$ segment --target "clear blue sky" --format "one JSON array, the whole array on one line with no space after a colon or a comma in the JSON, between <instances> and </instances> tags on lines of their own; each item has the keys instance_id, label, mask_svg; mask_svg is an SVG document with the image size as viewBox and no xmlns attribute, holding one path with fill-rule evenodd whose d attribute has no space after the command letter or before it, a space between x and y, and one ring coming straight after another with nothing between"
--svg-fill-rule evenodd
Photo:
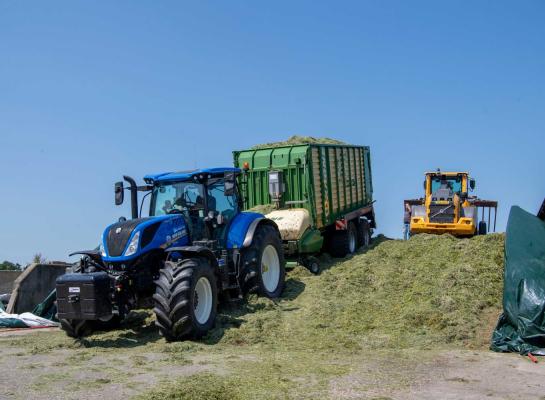
<instances>
[{"instance_id":1,"label":"clear blue sky","mask_svg":"<svg viewBox=\"0 0 545 400\"><path fill-rule=\"evenodd\" d=\"M104 226L129 213L128 206L116 208L113 203L113 183L124 173L140 178L143 174L203 166L231 165L231 151L258 143L284 139L293 134L333 137L354 144L371 145L379 233L400 237L403 198L420 196L423 171L436 168L469 170L477 180L477 195L500 202L498 229L504 230L509 207L516 204L535 212L545 195L545 1L376 1L332 2L309 1L139 2L134 1L100 2L32 2L0 1L0 165L1 175L0 258L27 263L36 251L51 259L66 259L70 251L96 246Z\"/></svg>"}]
</instances>

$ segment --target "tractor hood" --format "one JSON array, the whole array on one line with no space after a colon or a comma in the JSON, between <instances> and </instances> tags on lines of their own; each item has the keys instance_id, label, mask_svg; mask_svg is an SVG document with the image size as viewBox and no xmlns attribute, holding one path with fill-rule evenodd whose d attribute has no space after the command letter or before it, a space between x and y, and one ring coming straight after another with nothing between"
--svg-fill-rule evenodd
<instances>
[{"instance_id":1,"label":"tractor hood","mask_svg":"<svg viewBox=\"0 0 545 400\"><path fill-rule=\"evenodd\" d=\"M102 236L101 253L103 260L107 262L121 262L128 261L154 250L165 249L171 246L181 246L188 243L188 232L186 224L182 215L166 215L162 216L133 219L126 221L114 223L106 228Z\"/></svg>"}]
</instances>

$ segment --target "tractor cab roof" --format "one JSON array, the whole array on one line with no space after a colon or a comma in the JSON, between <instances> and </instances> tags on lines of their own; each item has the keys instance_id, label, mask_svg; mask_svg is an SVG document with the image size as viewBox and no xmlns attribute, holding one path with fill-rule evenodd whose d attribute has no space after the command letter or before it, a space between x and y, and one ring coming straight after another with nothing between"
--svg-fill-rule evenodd
<instances>
[{"instance_id":1,"label":"tractor cab roof","mask_svg":"<svg viewBox=\"0 0 545 400\"><path fill-rule=\"evenodd\" d=\"M198 169L175 172L168 172L157 174L152 174L144 176L144 181L148 184L153 184L161 182L182 182L196 179L201 180L205 178L219 177L224 175L227 172L231 172L236 174L240 174L240 169L231 167L221 167L217 168L212 168Z\"/></svg>"}]
</instances>

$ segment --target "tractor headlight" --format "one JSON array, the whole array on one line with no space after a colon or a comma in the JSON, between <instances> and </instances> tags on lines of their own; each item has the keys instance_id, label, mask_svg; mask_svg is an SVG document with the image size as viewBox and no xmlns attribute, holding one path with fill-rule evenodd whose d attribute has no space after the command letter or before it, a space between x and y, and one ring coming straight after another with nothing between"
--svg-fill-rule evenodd
<instances>
[{"instance_id":1,"label":"tractor headlight","mask_svg":"<svg viewBox=\"0 0 545 400\"><path fill-rule=\"evenodd\" d=\"M99 249L98 249L102 257L106 257L107 256L102 241L101 241L99 245Z\"/></svg>"},{"instance_id":2,"label":"tractor headlight","mask_svg":"<svg viewBox=\"0 0 545 400\"><path fill-rule=\"evenodd\" d=\"M136 253L138 247L140 232L139 230L134 236L130 242L128 247L124 255L126 256L130 256Z\"/></svg>"}]
</instances>

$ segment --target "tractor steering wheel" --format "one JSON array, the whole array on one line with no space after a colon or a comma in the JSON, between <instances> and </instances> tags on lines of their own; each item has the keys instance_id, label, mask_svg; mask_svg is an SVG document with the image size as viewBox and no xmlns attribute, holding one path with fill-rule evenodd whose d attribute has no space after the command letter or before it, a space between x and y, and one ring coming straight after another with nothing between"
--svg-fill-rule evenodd
<instances>
[{"instance_id":1,"label":"tractor steering wheel","mask_svg":"<svg viewBox=\"0 0 545 400\"><path fill-rule=\"evenodd\" d=\"M170 210L167 213L167 215L176 214L183 214L182 211L176 208L174 208Z\"/></svg>"}]
</instances>

